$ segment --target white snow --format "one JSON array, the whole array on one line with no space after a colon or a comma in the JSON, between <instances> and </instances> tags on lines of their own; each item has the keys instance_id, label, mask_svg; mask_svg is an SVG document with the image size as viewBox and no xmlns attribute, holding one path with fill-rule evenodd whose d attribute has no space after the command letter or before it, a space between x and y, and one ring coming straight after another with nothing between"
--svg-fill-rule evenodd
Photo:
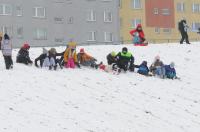
<instances>
[{"instance_id":1,"label":"white snow","mask_svg":"<svg viewBox=\"0 0 200 132\"><path fill-rule=\"evenodd\" d=\"M33 66L28 66L14 63L14 69L9 71L5 71L4 61L1 54L0 59L0 132L198 132L200 129L200 75L200 43L190 45L168 44L149 45L148 47L135 47L131 45L88 46L84 46L85 50L100 61L106 62L105 56L112 51L121 51L122 46L127 46L134 56L136 65L147 59L149 66L156 55L160 55L162 60L167 64L173 61L175 61L177 73L181 80L176 80L162 79L151 77L145 77L136 73L130 73L115 75L98 70L94 70L89 68L75 69L66 69L54 71L50 71L46 69L39 69ZM42 51L42 48L33 48L29 50L32 59L36 58ZM57 49L60 53L66 47L58 47ZM13 60L15 61L17 50L14 50ZM78 47L77 51L82 48Z\"/></svg>"}]
</instances>

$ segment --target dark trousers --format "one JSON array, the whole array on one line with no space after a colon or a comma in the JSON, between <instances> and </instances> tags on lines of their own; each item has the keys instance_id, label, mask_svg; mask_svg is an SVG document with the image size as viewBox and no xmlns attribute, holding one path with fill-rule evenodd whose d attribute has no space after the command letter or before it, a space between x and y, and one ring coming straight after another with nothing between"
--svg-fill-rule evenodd
<instances>
[{"instance_id":1,"label":"dark trousers","mask_svg":"<svg viewBox=\"0 0 200 132\"><path fill-rule=\"evenodd\" d=\"M11 56L4 56L5 63L6 67L6 69L8 69L12 68L13 63L12 58Z\"/></svg>"},{"instance_id":2,"label":"dark trousers","mask_svg":"<svg viewBox=\"0 0 200 132\"><path fill-rule=\"evenodd\" d=\"M182 37L180 41L180 44L183 44L184 39L188 45L189 44L189 40L187 32L181 32L181 35Z\"/></svg>"}]
</instances>

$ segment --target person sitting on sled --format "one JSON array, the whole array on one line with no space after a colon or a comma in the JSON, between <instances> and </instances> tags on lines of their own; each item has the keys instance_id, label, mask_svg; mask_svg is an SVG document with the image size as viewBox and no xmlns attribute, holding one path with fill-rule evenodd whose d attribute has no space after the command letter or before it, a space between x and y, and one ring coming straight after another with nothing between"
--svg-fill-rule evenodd
<instances>
[{"instance_id":1,"label":"person sitting on sled","mask_svg":"<svg viewBox=\"0 0 200 132\"><path fill-rule=\"evenodd\" d=\"M164 73L165 75L164 70L164 65L162 61L160 60L160 56L156 56L154 61L150 67L150 71L154 76L158 76L162 78L164 78Z\"/></svg>"},{"instance_id":2,"label":"person sitting on sled","mask_svg":"<svg viewBox=\"0 0 200 132\"><path fill-rule=\"evenodd\" d=\"M31 64L31 66L33 62L32 61L29 56L29 52L30 46L28 43L25 43L18 52L16 60L17 63L22 63L26 65Z\"/></svg>"},{"instance_id":3,"label":"person sitting on sled","mask_svg":"<svg viewBox=\"0 0 200 132\"><path fill-rule=\"evenodd\" d=\"M116 64L116 53L113 51L106 56L108 65L112 65L113 63Z\"/></svg>"},{"instance_id":4,"label":"person sitting on sled","mask_svg":"<svg viewBox=\"0 0 200 132\"><path fill-rule=\"evenodd\" d=\"M178 77L176 75L175 64L176 63L172 62L168 65L166 65L164 66L165 72L165 77L171 79L175 79Z\"/></svg>"},{"instance_id":5,"label":"person sitting on sled","mask_svg":"<svg viewBox=\"0 0 200 132\"><path fill-rule=\"evenodd\" d=\"M97 69L99 65L97 64L96 63L97 60L96 59L85 52L84 48L81 48L80 51L77 56L78 56L78 60L79 64L83 65L84 66L89 66L93 68L96 68Z\"/></svg>"},{"instance_id":6,"label":"person sitting on sled","mask_svg":"<svg viewBox=\"0 0 200 132\"><path fill-rule=\"evenodd\" d=\"M124 70L126 72L127 70L134 71L134 59L133 55L129 52L128 51L128 50L125 46L122 50L122 52L119 52L116 56L116 61L117 59L116 63L119 68Z\"/></svg>"},{"instance_id":7,"label":"person sitting on sled","mask_svg":"<svg viewBox=\"0 0 200 132\"><path fill-rule=\"evenodd\" d=\"M138 65L134 65L136 69L137 67L138 69L138 71L137 72L142 75L148 76L149 74L149 69L147 65L147 61L143 61L142 64Z\"/></svg>"},{"instance_id":8,"label":"person sitting on sled","mask_svg":"<svg viewBox=\"0 0 200 132\"><path fill-rule=\"evenodd\" d=\"M76 44L77 46L76 42L74 42L71 40L68 45L67 47L69 47L65 50L64 57L64 64L65 62L64 67L67 68L75 68L75 63L80 69L80 64L79 66L76 50Z\"/></svg>"},{"instance_id":9,"label":"person sitting on sled","mask_svg":"<svg viewBox=\"0 0 200 132\"><path fill-rule=\"evenodd\" d=\"M146 39L145 38L145 37L141 24L138 24L136 29L135 29L131 31L130 32L130 33L133 37L133 43L136 44L144 44Z\"/></svg>"}]
</instances>

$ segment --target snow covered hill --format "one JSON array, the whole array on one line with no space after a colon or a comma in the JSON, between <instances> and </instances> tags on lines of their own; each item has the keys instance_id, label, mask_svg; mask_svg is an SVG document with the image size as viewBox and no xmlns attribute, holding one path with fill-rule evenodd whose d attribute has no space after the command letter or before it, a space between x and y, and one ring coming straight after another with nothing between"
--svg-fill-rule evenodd
<instances>
[{"instance_id":1,"label":"snow covered hill","mask_svg":"<svg viewBox=\"0 0 200 132\"><path fill-rule=\"evenodd\" d=\"M135 47L131 45L115 46L84 46L85 50L95 57L100 61L106 62L105 56L111 51L121 51L122 46L127 46L135 57L135 63L138 64L147 59L149 66L156 55L160 55L162 60L167 64L173 61L175 62L178 75L182 80L167 80L151 77L146 77L133 73L123 73L119 75L114 75L98 70L89 69L85 68L72 70L66 69L54 71L50 71L46 69L39 69L33 66L27 66L19 64L14 64L14 69L9 71L5 70L2 54L0 60L0 132L198 132L200 129L200 76L200 43L192 45L164 44L165 45L150 45L147 47ZM30 50L30 55L33 60L42 52L42 48L34 48ZM60 52L64 50L63 46L56 49ZM13 59L15 61L17 51L15 49Z\"/></svg>"}]
</instances>

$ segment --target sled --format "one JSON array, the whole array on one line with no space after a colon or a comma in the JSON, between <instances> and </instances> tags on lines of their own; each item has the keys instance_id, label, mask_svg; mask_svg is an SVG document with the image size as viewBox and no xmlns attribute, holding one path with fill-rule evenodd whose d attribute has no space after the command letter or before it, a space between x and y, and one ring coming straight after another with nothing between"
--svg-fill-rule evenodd
<instances>
[{"instance_id":1,"label":"sled","mask_svg":"<svg viewBox=\"0 0 200 132\"><path fill-rule=\"evenodd\" d=\"M139 44L134 44L134 46L147 46L149 44L147 43L143 43Z\"/></svg>"}]
</instances>

